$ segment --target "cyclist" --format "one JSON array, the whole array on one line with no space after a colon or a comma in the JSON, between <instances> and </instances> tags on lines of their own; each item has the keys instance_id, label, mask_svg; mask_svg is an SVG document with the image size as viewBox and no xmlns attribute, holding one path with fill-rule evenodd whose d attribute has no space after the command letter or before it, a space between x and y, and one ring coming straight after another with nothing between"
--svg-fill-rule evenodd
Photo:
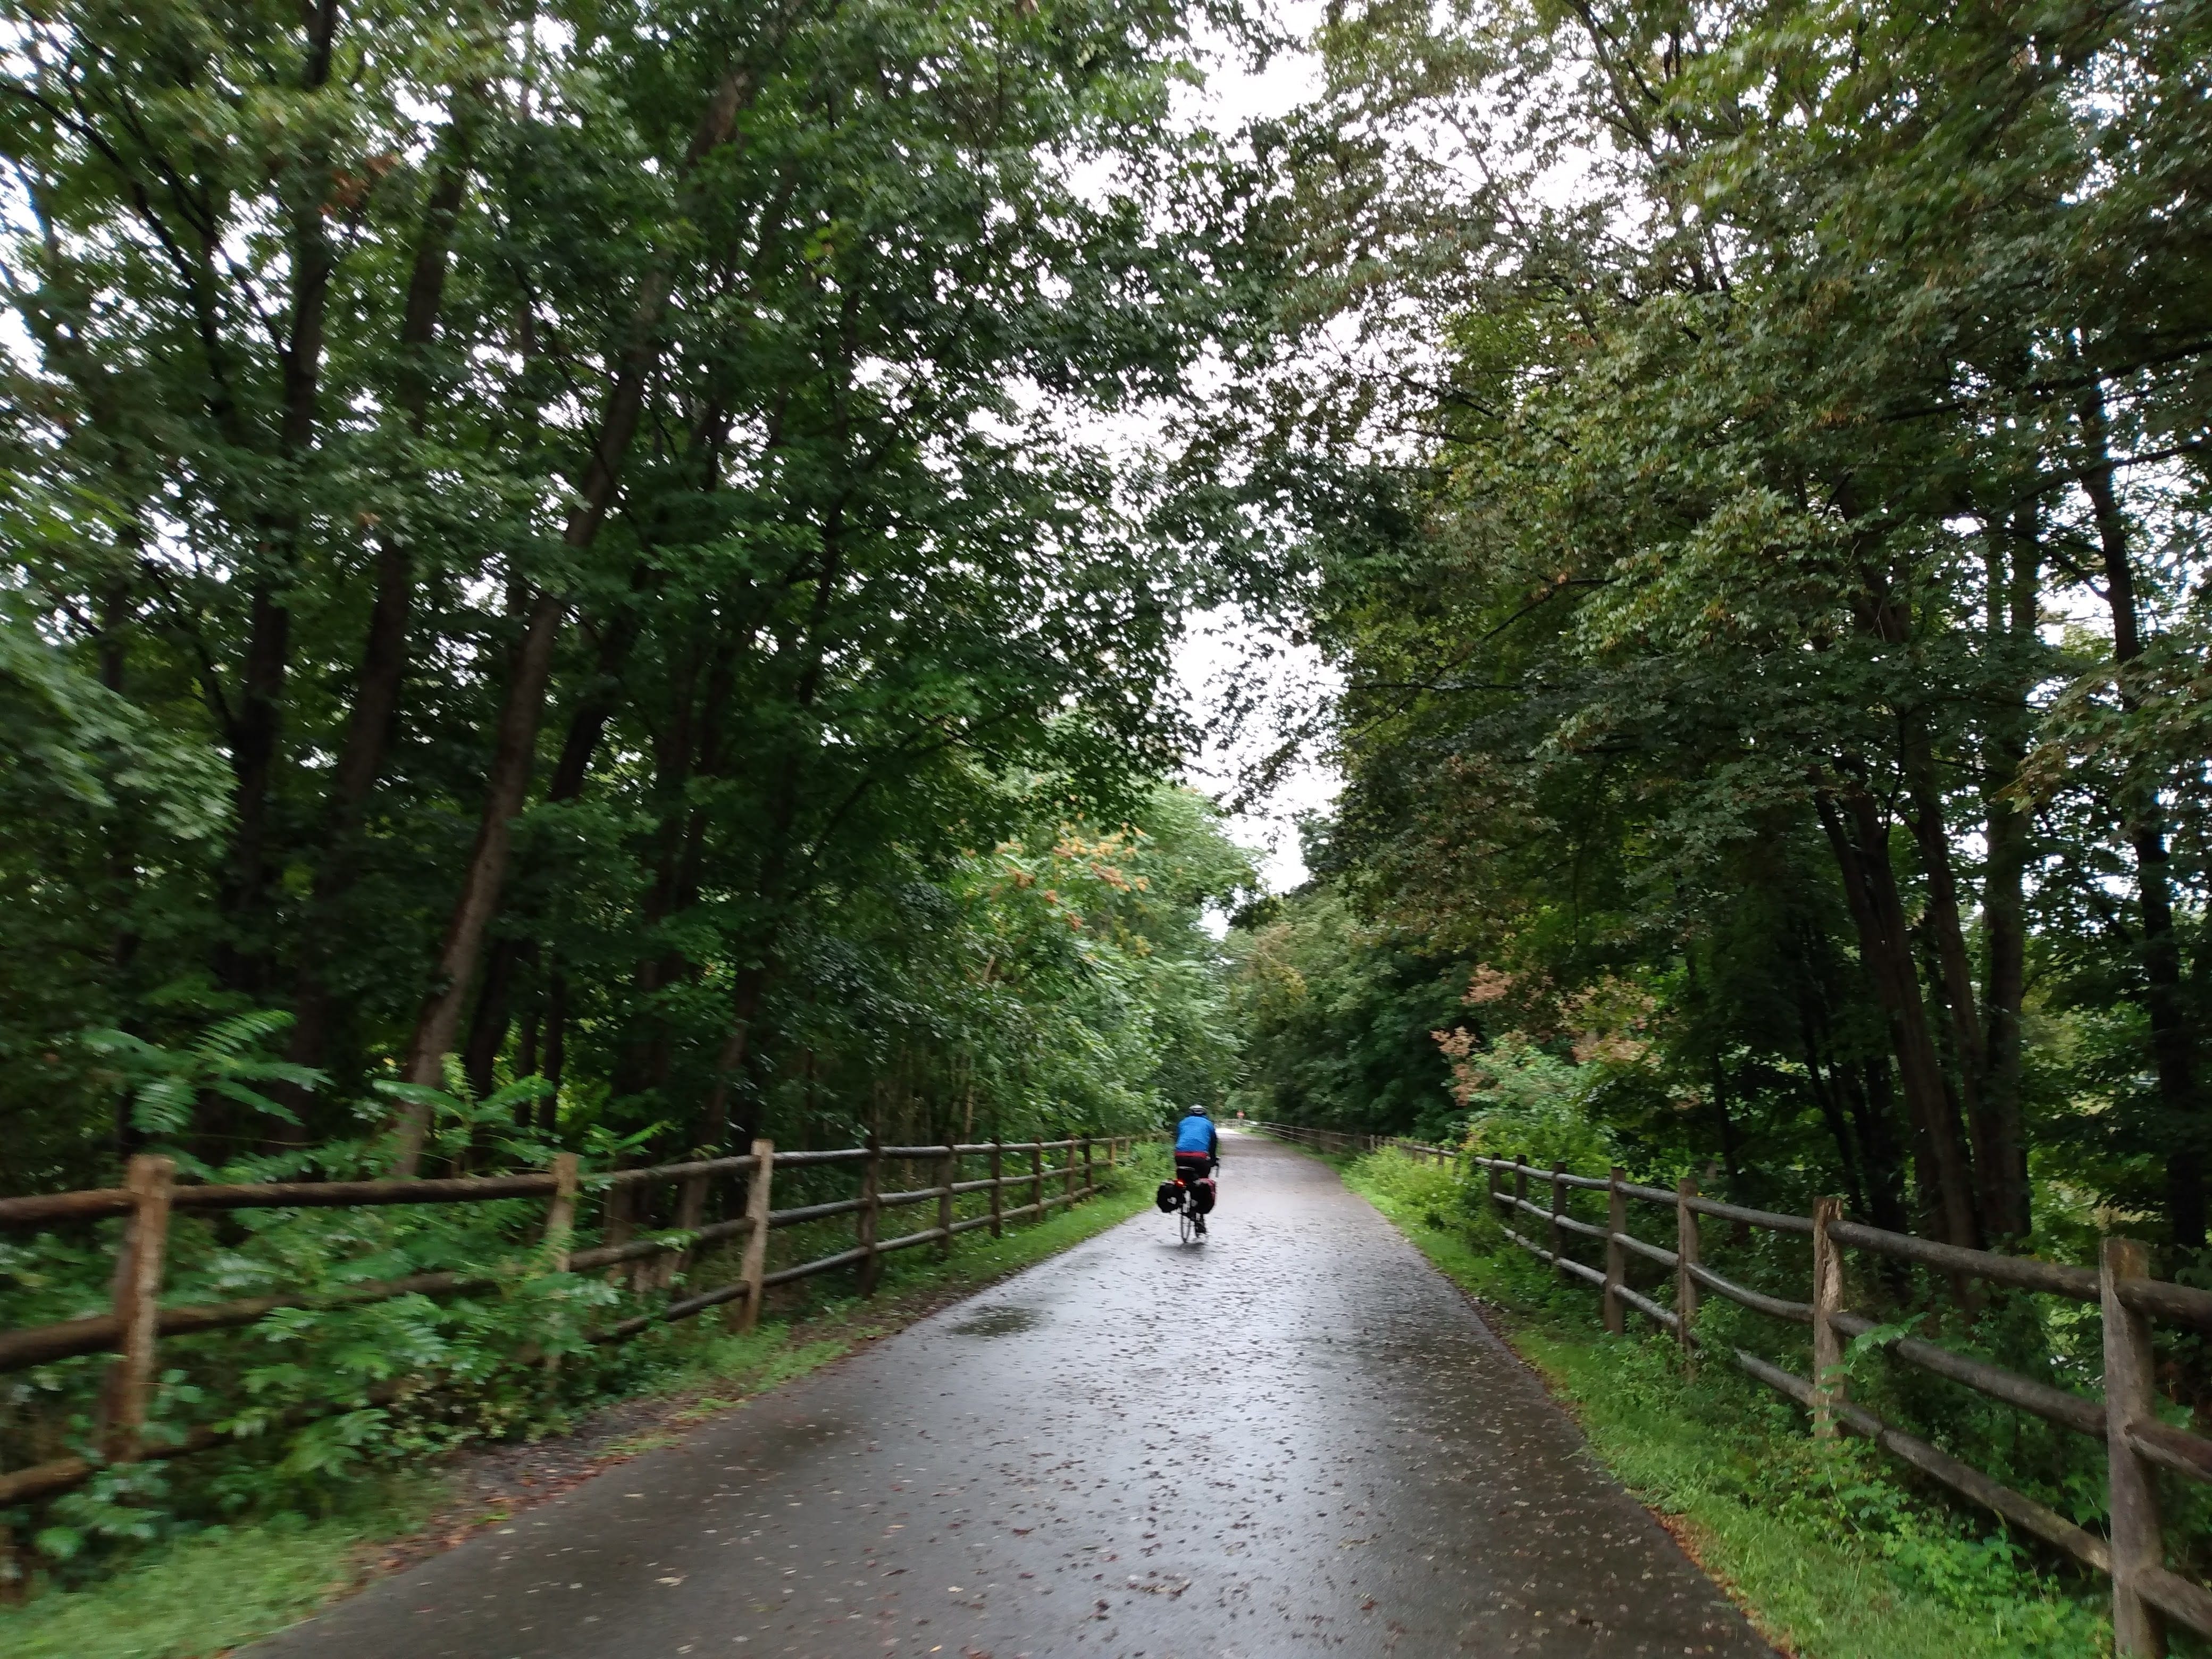
<instances>
[{"instance_id":1,"label":"cyclist","mask_svg":"<svg viewBox=\"0 0 2212 1659\"><path fill-rule=\"evenodd\" d=\"M1204 1105L1194 1106L1176 1125L1174 1159L1177 1181L1190 1188L1218 1168L1219 1139L1218 1131ZM1201 1237L1206 1230L1204 1216L1198 1217L1195 1229Z\"/></svg>"}]
</instances>

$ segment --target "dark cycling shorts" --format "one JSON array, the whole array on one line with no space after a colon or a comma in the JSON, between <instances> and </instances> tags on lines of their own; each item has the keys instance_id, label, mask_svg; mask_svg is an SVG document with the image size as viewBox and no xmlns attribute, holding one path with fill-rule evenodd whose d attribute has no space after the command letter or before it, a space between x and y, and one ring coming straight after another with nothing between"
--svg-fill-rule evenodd
<instances>
[{"instance_id":1,"label":"dark cycling shorts","mask_svg":"<svg viewBox=\"0 0 2212 1659\"><path fill-rule=\"evenodd\" d=\"M1176 1153L1174 1158L1177 1178L1188 1183L1197 1181L1209 1175L1217 1160L1208 1155Z\"/></svg>"}]
</instances>

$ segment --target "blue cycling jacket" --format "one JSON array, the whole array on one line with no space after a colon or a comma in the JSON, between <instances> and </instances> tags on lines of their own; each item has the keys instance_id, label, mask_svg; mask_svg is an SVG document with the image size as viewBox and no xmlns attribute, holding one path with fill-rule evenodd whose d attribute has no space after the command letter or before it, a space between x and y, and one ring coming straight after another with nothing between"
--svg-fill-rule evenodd
<instances>
[{"instance_id":1,"label":"blue cycling jacket","mask_svg":"<svg viewBox=\"0 0 2212 1659\"><path fill-rule=\"evenodd\" d=\"M1218 1158L1218 1132L1212 1120L1204 1115L1194 1113L1183 1118L1177 1126L1175 1151L1178 1154L1202 1154Z\"/></svg>"}]
</instances>

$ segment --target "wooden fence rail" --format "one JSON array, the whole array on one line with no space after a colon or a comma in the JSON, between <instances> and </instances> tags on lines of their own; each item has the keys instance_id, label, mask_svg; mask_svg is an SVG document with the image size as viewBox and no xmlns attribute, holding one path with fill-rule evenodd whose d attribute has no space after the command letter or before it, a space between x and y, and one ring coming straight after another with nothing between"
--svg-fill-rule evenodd
<instances>
[{"instance_id":1,"label":"wooden fence rail","mask_svg":"<svg viewBox=\"0 0 2212 1659\"><path fill-rule=\"evenodd\" d=\"M590 1334L590 1342L606 1344L726 1304L732 1330L751 1329L768 1289L852 1266L865 1294L875 1291L883 1256L988 1226L996 1237L1006 1223L1043 1216L1097 1192L1099 1150L1111 1171L1131 1137L780 1151L763 1139L745 1155L590 1175L565 1153L546 1171L438 1180L179 1185L171 1159L149 1155L131 1159L125 1187L0 1200L0 1227L125 1217L109 1311L42 1326L0 1332L0 1373L100 1352L116 1353L100 1396L97 1455L67 1457L0 1474L0 1508L49 1496L82 1485L107 1464L187 1455L224 1443L221 1432L196 1428L172 1444L145 1437L161 1339L249 1326L281 1310L339 1308L411 1295L460 1295L500 1288L548 1273L586 1273L654 1261L668 1271L707 1243L744 1239L737 1279ZM177 1212L485 1202L541 1196L550 1200L539 1242L483 1267L191 1306L163 1306L161 1297L170 1219ZM579 1198L676 1185L683 1213L702 1218L715 1181L743 1179L742 1208L728 1218L573 1249ZM847 1215L856 1217L854 1247L769 1272L766 1245L770 1231ZM850 1199L772 1208L774 1176L795 1169L843 1164L857 1168L860 1192ZM935 1201L935 1224L891 1237L880 1234L883 1211ZM933 1162L939 1179L925 1188L884 1191L886 1163ZM989 1212L956 1219L960 1197L988 1191ZM633 1210L606 1217L609 1235L634 1225ZM1030 1202L1009 1208L1003 1200L1007 1187L1028 1188ZM963 1163L988 1158L988 1176L962 1179ZM1007 1173L1006 1153L1026 1154L1026 1166Z\"/></svg>"},{"instance_id":2,"label":"wooden fence rail","mask_svg":"<svg viewBox=\"0 0 2212 1659\"><path fill-rule=\"evenodd\" d=\"M2212 1292L2148 1277L2144 1247L2130 1240L2106 1238L2096 1269L1966 1249L1845 1221L1840 1200L1820 1199L1811 1217L1761 1211L1703 1197L1686 1178L1672 1191L1630 1182L1617 1167L1602 1178L1533 1166L1528 1159L1466 1156L1467 1164L1485 1170L1492 1208L1544 1224L1549 1244L1507 1225L1505 1237L1559 1273L1598 1288L1607 1328L1620 1331L1631 1310L1674 1335L1692 1365L1702 1344L1695 1328L1700 1292L1709 1291L1765 1316L1812 1328L1811 1376L1799 1376L1739 1348L1729 1356L1744 1373L1807 1407L1816 1435L1852 1431L2112 1580L2116 1650L2122 1659L2165 1655L2167 1619L2212 1637L2212 1592L2166 1568L2153 1466L2212 1482L2212 1441L2161 1419L2154 1382L2152 1325L2159 1321L2212 1334ZM2101 1537L1849 1401L1841 1363L1843 1342L1872 1333L1885 1356L2106 1443L2111 1537ZM2105 1396L2075 1394L1896 1331L1844 1306L1846 1249L1923 1267L1956 1280L1973 1279L2099 1305L2103 1328ZM1698 1218L1707 1215L1811 1240L1807 1301L1768 1295L1722 1276L1703 1265ZM1262 1123L1267 1133L1328 1152L1369 1152L1393 1146L1427 1161L1458 1162L1452 1152L1383 1137ZM1672 1270L1675 1307L1668 1308L1626 1285L1626 1260L1632 1255ZM1630 1202L1667 1206L1675 1215L1672 1250L1631 1234L1626 1218ZM1571 1192L1604 1192L1609 1213L1601 1225L1568 1214ZM1607 1252L1602 1272L1565 1254L1569 1236L1600 1241ZM1529 1197L1532 1180L1549 1188L1547 1204Z\"/></svg>"},{"instance_id":3,"label":"wooden fence rail","mask_svg":"<svg viewBox=\"0 0 2212 1659\"><path fill-rule=\"evenodd\" d=\"M1695 1352L1696 1296L1702 1291L1812 1329L1811 1376L1797 1376L1740 1349L1729 1355L1742 1371L1808 1408L1816 1435L1852 1431L2113 1581L2115 1633L2121 1656L2163 1655L2165 1618L2212 1636L2212 1592L2166 1569L2149 1463L2212 1481L2212 1442L2160 1420L2151 1387L2151 1319L2159 1318L2212 1332L2212 1293L2148 1278L2141 1245L2107 1239L2100 1271L1959 1248L1844 1221L1840 1200L1821 1199L1811 1218L1753 1210L1700 1197L1686 1180L1672 1192L1629 1182L1617 1168L1603 1179L1533 1169L1527 1160L1473 1157L1468 1163L1486 1170L1492 1206L1511 1215L1539 1215L1554 1228L1553 1249L1508 1226L1510 1240L1566 1275L1595 1283L1604 1299L1609 1328L1620 1329L1623 1310L1637 1311ZM2112 1538L2102 1538L1847 1401L1842 1344L1873 1331L1884 1355L2107 1443ZM1876 1320L1844 1308L1844 1254L1850 1249L1929 1267L1941 1273L2100 1304L2105 1315L2106 1399L2075 1394L1900 1333L1883 1335ZM1716 1273L1698 1260L1698 1218L1704 1214L1808 1238L1814 1246L1804 1302L1765 1294ZM1675 1310L1637 1293L1624 1282L1630 1253L1674 1271ZM1626 1206L1635 1201L1673 1209L1676 1248L1669 1250L1628 1232ZM1569 1190L1606 1191L1611 1212L1604 1227L1566 1224ZM1602 1238L1608 1255L1602 1274L1565 1255L1561 1230ZM1527 1200L1531 1178L1553 1188L1549 1209Z\"/></svg>"},{"instance_id":4,"label":"wooden fence rail","mask_svg":"<svg viewBox=\"0 0 2212 1659\"><path fill-rule=\"evenodd\" d=\"M1387 1147L1395 1149L1416 1158L1449 1165L1455 1157L1450 1150L1391 1137L1349 1133L1309 1127L1255 1122L1247 1125L1273 1136L1327 1153L1342 1155L1370 1152Z\"/></svg>"}]
</instances>

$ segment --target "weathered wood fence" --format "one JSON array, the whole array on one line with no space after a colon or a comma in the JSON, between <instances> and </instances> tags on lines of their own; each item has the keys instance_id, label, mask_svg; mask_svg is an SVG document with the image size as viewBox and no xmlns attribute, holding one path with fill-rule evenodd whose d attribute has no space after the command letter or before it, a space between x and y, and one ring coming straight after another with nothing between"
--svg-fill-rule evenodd
<instances>
[{"instance_id":1,"label":"weathered wood fence","mask_svg":"<svg viewBox=\"0 0 2212 1659\"><path fill-rule=\"evenodd\" d=\"M1344 1155L1370 1152L1389 1147L1425 1161L1450 1164L1456 1156L1449 1150L1393 1137L1349 1133L1318 1127L1254 1122L1251 1126L1273 1136L1329 1154Z\"/></svg>"},{"instance_id":2,"label":"weathered wood fence","mask_svg":"<svg viewBox=\"0 0 2212 1659\"><path fill-rule=\"evenodd\" d=\"M281 1310L333 1308L413 1295L462 1295L495 1289L543 1274L630 1268L635 1282L667 1290L682 1260L708 1243L743 1238L738 1275L729 1283L681 1297L592 1334L593 1343L618 1342L648 1328L726 1305L731 1329L750 1329L769 1288L851 1267L864 1292L873 1293L884 1255L933 1243L947 1251L957 1234L1036 1217L1091 1195L1130 1142L1127 1137L1068 1139L778 1152L769 1139L755 1140L748 1155L594 1174L581 1172L575 1154L562 1154L546 1170L453 1179L343 1181L239 1185L179 1184L171 1159L149 1155L131 1159L124 1187L0 1199L0 1226L27 1227L124 1217L109 1310L58 1323L0 1332L0 1373L98 1352L115 1353L101 1393L97 1452L0 1473L0 1508L72 1489L106 1465L186 1455L222 1443L224 1435L198 1428L173 1441L146 1436L161 1340L250 1326ZM172 1217L179 1212L461 1204L536 1197L548 1200L541 1236L531 1245L481 1267L198 1305L163 1305L164 1265ZM846 1215L854 1218L855 1244L828 1255L769 1271L766 1249L771 1231ZM859 1176L856 1196L775 1209L770 1197L775 1172L829 1165L848 1167ZM640 1199L653 1188L676 1188L679 1226L629 1238ZM574 1249L579 1203L590 1195L602 1198L605 1243ZM884 1191L887 1164L932 1164L939 1178L931 1185ZM884 1212L934 1203L934 1224L886 1237ZM744 1183L731 1219L703 1224L717 1182ZM970 1194L988 1194L988 1210L960 1218L958 1200ZM987 1175L963 1179L963 1164L987 1159ZM1007 1206L1010 1188L1027 1201Z\"/></svg>"},{"instance_id":3,"label":"weathered wood fence","mask_svg":"<svg viewBox=\"0 0 2212 1659\"><path fill-rule=\"evenodd\" d=\"M2212 1637L2212 1592L2166 1568L2154 1468L2212 1482L2212 1442L2160 1419L2154 1367L2154 1321L2212 1334L2212 1292L2149 1277L2145 1247L2129 1239L2106 1238L2097 1269L1961 1248L1847 1221L1839 1199L1819 1199L1810 1217L1768 1212L1705 1198L1686 1177L1672 1191L1630 1182L1618 1166L1603 1177L1571 1174L1562 1166L1468 1155L1468 1163L1486 1171L1491 1203L1515 1220L1528 1217L1546 1228L1544 1243L1508 1225L1505 1237L1562 1275L1596 1287L1607 1329L1624 1333L1632 1310L1673 1335L1692 1367L1703 1344L1695 1329L1699 1297L1711 1292L1762 1315L1811 1328L1809 1379L1738 1348L1728 1356L1741 1370L1808 1409L1815 1436L1851 1431L2112 1580L2116 1652L2124 1659L2165 1655L2166 1618ZM2097 1305L2101 1316L2106 1392L2101 1399L2068 1391L1899 1332L1877 1339L1884 1355L2103 1443L2107 1453L2109 1538L2100 1536L1850 1401L1841 1365L1844 1342L1880 1328L1878 1321L1845 1307L1845 1251L1853 1250L1929 1269L1962 1286L1977 1280ZM1770 1296L1719 1275L1702 1264L1700 1217L1808 1238L1806 1301ZM1339 1153L1394 1146L1426 1161L1457 1162L1450 1151L1382 1137L1261 1123L1267 1133ZM1637 1237L1629 1229L1630 1205L1660 1206L1673 1212L1674 1249ZM1631 1255L1671 1272L1674 1307L1665 1306L1626 1283ZM1601 1224L1571 1214L1571 1194L1604 1193L1607 1215ZM1603 1269L1571 1258L1567 1246L1574 1239L1593 1240L1604 1249ZM1548 1188L1542 1202L1529 1197L1532 1182Z\"/></svg>"}]
</instances>

